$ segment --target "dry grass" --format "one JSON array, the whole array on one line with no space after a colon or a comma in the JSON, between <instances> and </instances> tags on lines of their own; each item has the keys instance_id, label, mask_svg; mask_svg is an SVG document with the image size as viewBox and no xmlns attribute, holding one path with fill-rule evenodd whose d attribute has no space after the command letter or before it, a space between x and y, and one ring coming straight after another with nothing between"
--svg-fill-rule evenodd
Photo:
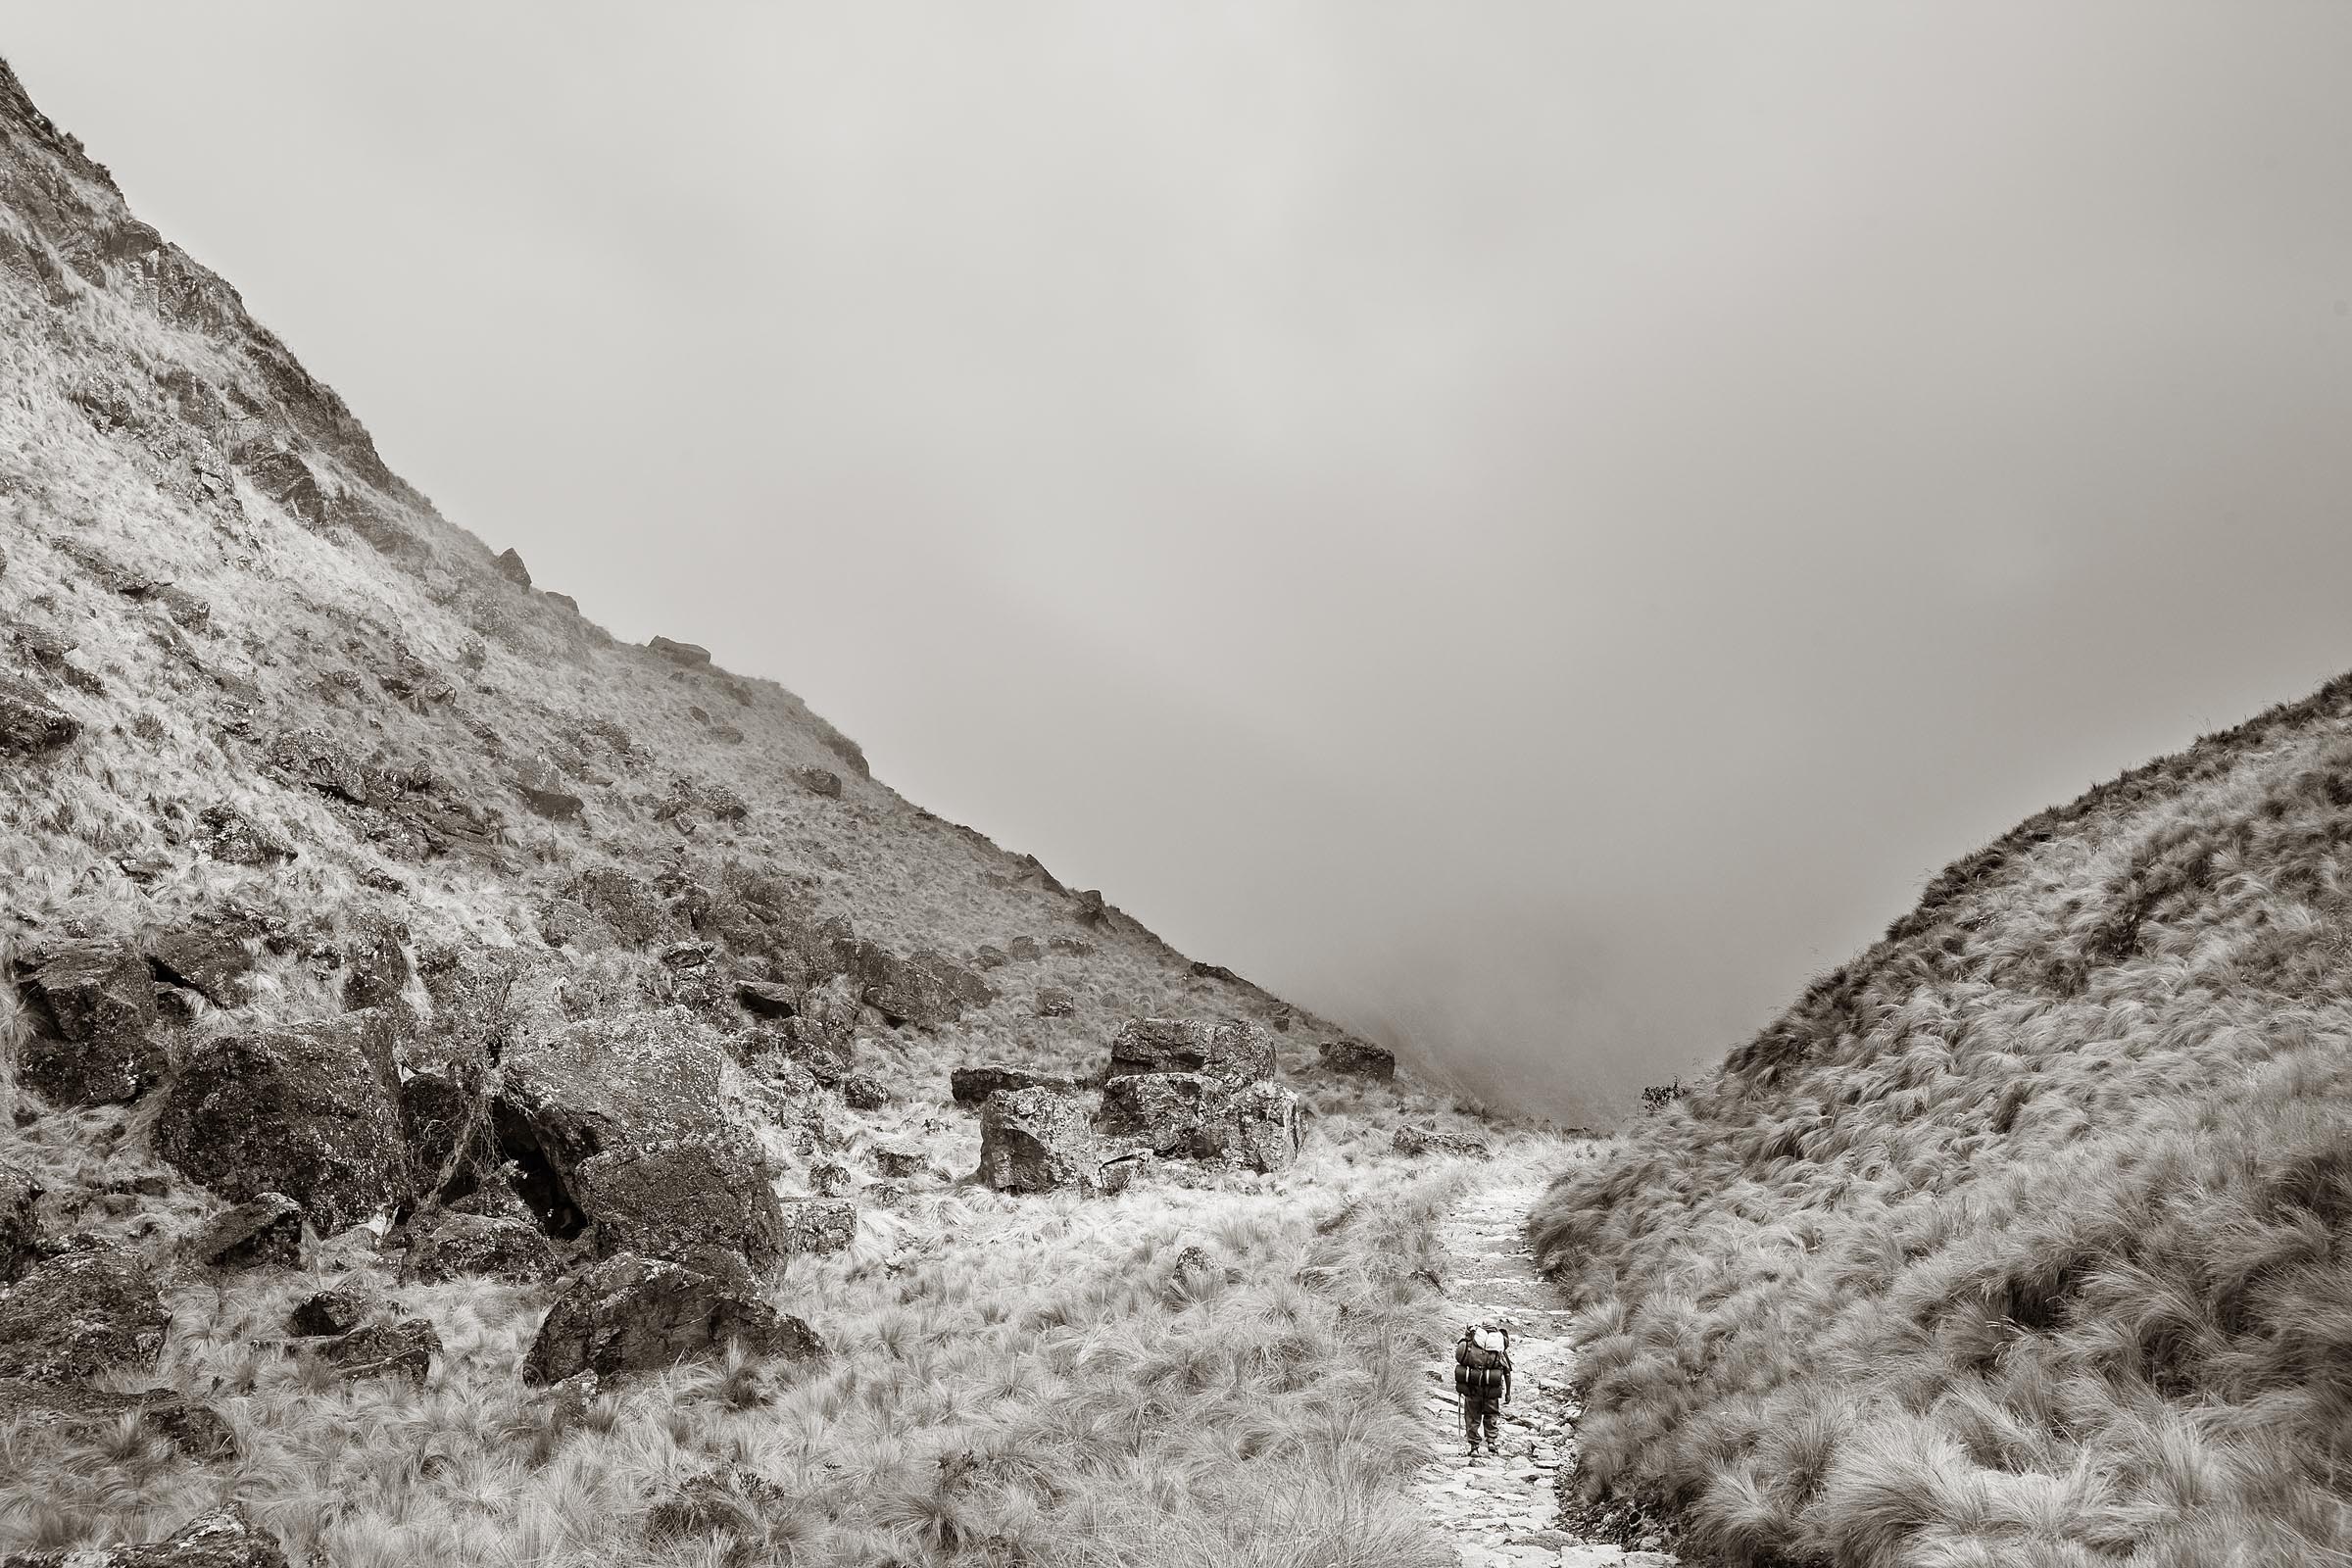
<instances>
[{"instance_id":1,"label":"dry grass","mask_svg":"<svg viewBox=\"0 0 2352 1568\"><path fill-rule=\"evenodd\" d=\"M1831 977L1688 1097L1644 1119L1606 1165L1562 1178L1537 1216L1536 1241L1585 1307L1585 1487L1670 1506L1701 1544L1740 1563L1923 1564L2341 1564L2352 1540L2344 1497L2352 1429L2352 682L2343 683L2096 792L1951 868L1879 947Z\"/></svg>"}]
</instances>

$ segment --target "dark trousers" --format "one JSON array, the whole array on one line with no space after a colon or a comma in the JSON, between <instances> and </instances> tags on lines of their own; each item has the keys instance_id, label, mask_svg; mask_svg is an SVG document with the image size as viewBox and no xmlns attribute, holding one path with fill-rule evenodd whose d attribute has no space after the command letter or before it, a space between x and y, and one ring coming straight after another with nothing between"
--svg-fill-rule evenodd
<instances>
[{"instance_id":1,"label":"dark trousers","mask_svg":"<svg viewBox=\"0 0 2352 1568\"><path fill-rule=\"evenodd\" d=\"M1464 1395L1461 1398L1462 1425L1467 1447L1476 1448L1480 1444L1483 1423L1484 1441L1491 1449L1499 1453L1500 1402L1497 1397Z\"/></svg>"}]
</instances>

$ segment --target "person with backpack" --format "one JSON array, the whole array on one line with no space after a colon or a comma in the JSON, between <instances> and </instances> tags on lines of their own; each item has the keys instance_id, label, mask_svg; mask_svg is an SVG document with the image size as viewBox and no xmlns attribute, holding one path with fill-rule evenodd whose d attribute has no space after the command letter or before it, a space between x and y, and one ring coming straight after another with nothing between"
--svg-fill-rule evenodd
<instances>
[{"instance_id":1,"label":"person with backpack","mask_svg":"<svg viewBox=\"0 0 2352 1568\"><path fill-rule=\"evenodd\" d=\"M1512 1369L1509 1329L1497 1322L1467 1325L1455 1354L1455 1381L1469 1458L1479 1455L1482 1437L1491 1453L1500 1456L1500 1407L1510 1401Z\"/></svg>"}]
</instances>

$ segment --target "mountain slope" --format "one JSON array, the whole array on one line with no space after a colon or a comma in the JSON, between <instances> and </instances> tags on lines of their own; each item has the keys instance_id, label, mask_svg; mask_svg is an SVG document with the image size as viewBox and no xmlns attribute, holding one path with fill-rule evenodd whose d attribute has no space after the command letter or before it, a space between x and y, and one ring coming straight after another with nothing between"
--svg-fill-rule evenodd
<instances>
[{"instance_id":1,"label":"mountain slope","mask_svg":"<svg viewBox=\"0 0 2352 1568\"><path fill-rule=\"evenodd\" d=\"M1404 1124L1492 1138L1501 1159L1555 1158L1556 1139L1487 1123L1386 1072L1386 1054L1213 965L1190 962L1110 905L874 781L857 746L775 683L727 673L686 642L624 646L437 512L226 285L130 215L111 177L0 69L0 1553L163 1538L229 1498L303 1562L1236 1562L1274 1539L1321 1563L1440 1563L1400 1483L1422 1457L1421 1379L1440 1350L1430 1223L1463 1182L1462 1162L1395 1149ZM955 1069L986 1062L1075 1081L1004 1135L1005 1168L1069 1184L1024 1197L976 1182L987 1112L951 1098ZM1133 1058L1132 1127L1095 1113L1114 1039ZM548 1392L550 1370L610 1353L637 1359ZM557 1331L616 1301L629 1333Z\"/></svg>"},{"instance_id":2,"label":"mountain slope","mask_svg":"<svg viewBox=\"0 0 2352 1568\"><path fill-rule=\"evenodd\" d=\"M1696 1538L1740 1561L1847 1564L2338 1563L2352 1537L2343 1497L2352 1447L2352 677L2041 814L1945 871L1879 945L1829 976L1690 1094L1629 1132L1614 1159L1558 1182L1533 1220L1539 1250L1586 1306L1585 1488L1675 1506Z\"/></svg>"}]
</instances>

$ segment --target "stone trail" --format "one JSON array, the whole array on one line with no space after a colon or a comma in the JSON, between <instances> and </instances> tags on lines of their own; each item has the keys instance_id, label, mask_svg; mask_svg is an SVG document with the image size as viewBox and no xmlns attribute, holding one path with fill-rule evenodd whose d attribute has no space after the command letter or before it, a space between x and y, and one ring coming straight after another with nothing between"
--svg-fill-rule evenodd
<instances>
[{"instance_id":1,"label":"stone trail","mask_svg":"<svg viewBox=\"0 0 2352 1568\"><path fill-rule=\"evenodd\" d=\"M1440 1225L1446 1255L1444 1309L1455 1334L1466 1323L1499 1317L1513 1332L1513 1400L1503 1408L1503 1455L1466 1458L1449 1360L1432 1369L1428 1408L1432 1459L1419 1473L1415 1485L1431 1519L1454 1545L1464 1568L1601 1568L1605 1565L1667 1565L1677 1558L1588 1542L1558 1528L1554 1479L1572 1461L1574 1410L1567 1392L1575 1354L1568 1337L1569 1315L1554 1288L1538 1274L1523 1225L1543 1187L1541 1182L1492 1184L1471 1192Z\"/></svg>"}]
</instances>

